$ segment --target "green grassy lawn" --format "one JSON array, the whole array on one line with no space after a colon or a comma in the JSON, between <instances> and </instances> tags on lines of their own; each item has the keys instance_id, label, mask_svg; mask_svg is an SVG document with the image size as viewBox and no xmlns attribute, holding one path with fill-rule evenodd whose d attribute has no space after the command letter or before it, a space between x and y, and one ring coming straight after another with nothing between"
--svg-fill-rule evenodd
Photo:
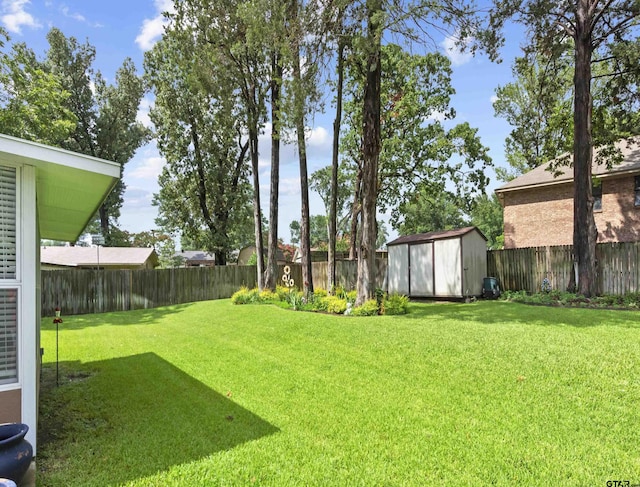
<instances>
[{"instance_id":1,"label":"green grassy lawn","mask_svg":"<svg viewBox=\"0 0 640 487\"><path fill-rule=\"evenodd\" d=\"M536 307L504 302L481 302L469 304L412 304L410 315L357 318L288 311L272 306L233 306L228 299L142 311L66 317L60 332L60 387L55 387L55 329L50 320L43 320L42 343L45 347L38 460L38 483L44 486L126 485L130 486L285 485L605 485L609 479L640 483L640 313Z\"/></svg>"}]
</instances>

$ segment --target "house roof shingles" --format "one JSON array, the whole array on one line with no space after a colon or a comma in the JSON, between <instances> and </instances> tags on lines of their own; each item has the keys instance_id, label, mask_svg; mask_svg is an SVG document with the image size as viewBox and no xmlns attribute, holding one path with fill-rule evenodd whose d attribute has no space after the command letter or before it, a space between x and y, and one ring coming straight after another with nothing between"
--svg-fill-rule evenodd
<instances>
[{"instance_id":1,"label":"house roof shingles","mask_svg":"<svg viewBox=\"0 0 640 487\"><path fill-rule=\"evenodd\" d=\"M144 265L146 262L155 252L153 248L108 247L70 247L48 246L46 247L41 247L41 263L46 264L70 267L97 266L99 261L99 265L107 267L118 266L129 266ZM154 258L154 263L158 259Z\"/></svg>"},{"instance_id":2,"label":"house roof shingles","mask_svg":"<svg viewBox=\"0 0 640 487\"><path fill-rule=\"evenodd\" d=\"M565 183L573 180L573 166L565 166L557 168L559 174L554 177L554 173L548 170L553 161L550 161L518 177L496 189L496 193L505 192L515 190ZM614 166L610 169L607 169L606 164L596 164L594 159L594 163L592 169L593 176L606 177L610 177L627 173L635 173L640 172L640 137L630 139L626 139L615 144L616 148L621 151L623 159L621 163ZM597 153L598 149L594 149L594 157Z\"/></svg>"},{"instance_id":3,"label":"house roof shingles","mask_svg":"<svg viewBox=\"0 0 640 487\"><path fill-rule=\"evenodd\" d=\"M215 254L201 250L187 250L189 251L176 252L175 256L181 257L185 259L185 261L192 262L206 262L211 263L215 262Z\"/></svg>"}]
</instances>

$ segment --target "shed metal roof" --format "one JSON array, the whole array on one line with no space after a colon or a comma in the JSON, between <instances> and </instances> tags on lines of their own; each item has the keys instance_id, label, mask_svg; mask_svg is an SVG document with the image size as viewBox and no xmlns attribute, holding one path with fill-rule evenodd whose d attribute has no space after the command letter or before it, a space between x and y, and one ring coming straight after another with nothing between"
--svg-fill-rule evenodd
<instances>
[{"instance_id":1,"label":"shed metal roof","mask_svg":"<svg viewBox=\"0 0 640 487\"><path fill-rule=\"evenodd\" d=\"M465 235L473 231L479 232L483 239L487 240L480 230L474 226L457 229L440 231L417 234L402 236L388 243L387 246L415 243L420 243L446 239L460 237Z\"/></svg>"}]
</instances>

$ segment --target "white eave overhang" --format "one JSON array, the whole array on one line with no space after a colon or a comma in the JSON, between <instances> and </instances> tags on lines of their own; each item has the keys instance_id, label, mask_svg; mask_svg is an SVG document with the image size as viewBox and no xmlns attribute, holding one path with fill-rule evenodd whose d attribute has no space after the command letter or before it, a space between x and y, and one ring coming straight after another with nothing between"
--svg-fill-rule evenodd
<instances>
[{"instance_id":1,"label":"white eave overhang","mask_svg":"<svg viewBox=\"0 0 640 487\"><path fill-rule=\"evenodd\" d=\"M37 208L40 234L41 238L66 241L76 241L120 177L120 164L0 134L0 164L27 165L36 167L36 186Z\"/></svg>"}]
</instances>

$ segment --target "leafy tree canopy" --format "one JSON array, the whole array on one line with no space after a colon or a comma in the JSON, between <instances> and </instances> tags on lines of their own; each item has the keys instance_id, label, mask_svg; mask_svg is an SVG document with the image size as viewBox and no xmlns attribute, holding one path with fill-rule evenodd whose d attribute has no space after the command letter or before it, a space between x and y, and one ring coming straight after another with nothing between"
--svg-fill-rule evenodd
<instances>
[{"instance_id":1,"label":"leafy tree canopy","mask_svg":"<svg viewBox=\"0 0 640 487\"><path fill-rule=\"evenodd\" d=\"M71 93L63 88L61 80L54 74L48 71L47 66L38 60L34 52L21 42L13 45L11 51L0 51L0 133L50 145L59 146L66 140L76 127L77 119L68 107L68 103ZM4 31L0 28L0 48L5 48L5 42L9 40Z\"/></svg>"},{"instance_id":2,"label":"leafy tree canopy","mask_svg":"<svg viewBox=\"0 0 640 487\"><path fill-rule=\"evenodd\" d=\"M454 91L451 85L451 71L449 59L437 52L424 55L411 54L394 44L382 46L382 71L381 94L382 101L381 146L378 176L378 207L382 212L391 209L397 221L399 205L403 204L415 194L429 186L435 191L447 184L454 188L456 195L470 203L476 195L481 193L488 182L486 171L491 164L487 148L482 145L475 129L464 122L446 130L442 121L455 118L455 112L450 105L450 98ZM346 130L343 139L342 153L353 166L359 167L362 136L358 129L362 122L362 67L355 58L350 65L347 87L350 98L345 105Z\"/></svg>"},{"instance_id":3,"label":"leafy tree canopy","mask_svg":"<svg viewBox=\"0 0 640 487\"><path fill-rule=\"evenodd\" d=\"M226 73L219 71L219 67L207 54L208 46L199 44L189 30L183 31L177 28L166 32L164 36L145 57L146 80L157 97L150 116L155 125L159 151L168 160L159 178L160 190L154 197L154 203L159 209L158 225L171 232L180 233L201 249L215 253L217 263L224 264L233 250L246 243L251 221L251 189L248 183L248 168L246 159L248 147L233 99L229 94Z\"/></svg>"},{"instance_id":4,"label":"leafy tree canopy","mask_svg":"<svg viewBox=\"0 0 640 487\"><path fill-rule=\"evenodd\" d=\"M69 150L119 163L121 167L121 177L124 165L133 157L136 150L148 140L150 133L136 118L140 102L144 92L142 80L137 76L135 66L128 57L117 71L114 84L108 84L99 71L94 71L95 48L87 42L81 44L73 37L67 38L58 28L52 28L46 36L50 46L45 59L46 69L59 79L62 89L71 94L65 100L65 108L75 116L76 124L70 136L60 142L60 146ZM97 216L100 222L100 229L107 245L111 245L111 231L117 224L126 187L121 178L100 208Z\"/></svg>"},{"instance_id":5,"label":"leafy tree canopy","mask_svg":"<svg viewBox=\"0 0 640 487\"><path fill-rule=\"evenodd\" d=\"M477 227L485 236L488 240L487 244L489 249L501 249L504 245L503 220L503 209L496 194L494 193L490 196L484 194L480 195L474 202L470 215L470 221L472 225Z\"/></svg>"}]
</instances>

